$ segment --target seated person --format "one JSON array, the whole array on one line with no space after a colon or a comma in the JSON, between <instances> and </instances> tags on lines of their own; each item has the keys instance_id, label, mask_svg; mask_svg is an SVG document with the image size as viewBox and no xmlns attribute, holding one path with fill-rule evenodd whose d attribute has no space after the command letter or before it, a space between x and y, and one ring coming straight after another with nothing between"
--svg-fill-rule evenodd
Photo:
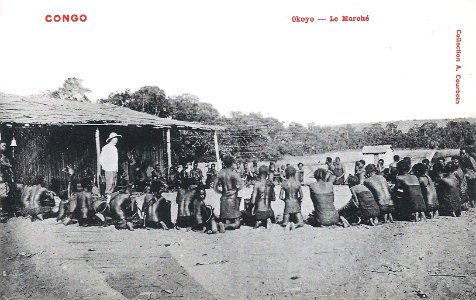
<instances>
[{"instance_id":1,"label":"seated person","mask_svg":"<svg viewBox=\"0 0 476 300\"><path fill-rule=\"evenodd\" d=\"M458 181L454 174L453 169L452 163L450 161L444 168L439 164L434 165L433 169L435 176L436 189L438 198L439 206L439 214L448 216L459 217L461 214L461 204L460 193L458 185Z\"/></svg>"},{"instance_id":2,"label":"seated person","mask_svg":"<svg viewBox=\"0 0 476 300\"><path fill-rule=\"evenodd\" d=\"M133 209L131 198L131 186L127 185L128 186L118 186L119 191L111 194L110 208L111 216L115 222L116 229L128 229L134 231L132 222L129 221L133 214Z\"/></svg>"},{"instance_id":3,"label":"seated person","mask_svg":"<svg viewBox=\"0 0 476 300\"><path fill-rule=\"evenodd\" d=\"M409 174L410 166L407 161L403 160L397 163L397 170L398 174L396 178L395 185L393 192L398 212L405 219L409 218L413 221L425 221L426 219L425 213L426 209L426 205L425 202L418 178L414 175Z\"/></svg>"},{"instance_id":4,"label":"seated person","mask_svg":"<svg viewBox=\"0 0 476 300\"><path fill-rule=\"evenodd\" d=\"M345 182L345 168L343 164L341 162L340 157L336 157L333 165L334 165L333 173L335 177L334 181L333 182L334 185L343 185Z\"/></svg>"},{"instance_id":5,"label":"seated person","mask_svg":"<svg viewBox=\"0 0 476 300\"><path fill-rule=\"evenodd\" d=\"M418 178L423 195L426 205L426 214L431 218L437 218L439 214L438 211L438 207L439 207L437 194L435 185L433 181L427 174L427 166L423 163L418 163L413 166L412 171L414 175Z\"/></svg>"},{"instance_id":6,"label":"seated person","mask_svg":"<svg viewBox=\"0 0 476 300\"><path fill-rule=\"evenodd\" d=\"M220 203L220 221L218 225L220 233L227 229L232 230L240 228L241 223L240 219L241 215L240 206L240 202L241 198L238 197L238 192L243 188L243 183L239 174L233 169L234 158L230 155L225 155L223 158L223 169L219 171L214 183L214 191L221 194Z\"/></svg>"},{"instance_id":7,"label":"seated person","mask_svg":"<svg viewBox=\"0 0 476 300\"><path fill-rule=\"evenodd\" d=\"M384 160L383 159L379 159L376 167L376 174L381 175L383 175L385 172Z\"/></svg>"},{"instance_id":8,"label":"seated person","mask_svg":"<svg viewBox=\"0 0 476 300\"><path fill-rule=\"evenodd\" d=\"M362 218L366 221L368 220L371 226L378 225L378 217L380 214L380 210L378 204L375 200L371 191L365 186L361 184L359 179L355 176L350 175L348 179L348 183L352 194L352 200L359 208L359 213Z\"/></svg>"},{"instance_id":9,"label":"seated person","mask_svg":"<svg viewBox=\"0 0 476 300\"><path fill-rule=\"evenodd\" d=\"M476 197L476 173L473 169L472 163L470 159L466 157L463 157L462 160L461 167L463 171L464 176L465 176L468 188L468 195L470 206L474 208L475 207Z\"/></svg>"},{"instance_id":10,"label":"seated person","mask_svg":"<svg viewBox=\"0 0 476 300\"><path fill-rule=\"evenodd\" d=\"M453 172L458 181L458 184L460 192L460 196L462 208L462 210L467 211L469 208L468 183L467 185L466 177L460 165L460 160L462 159L458 156L453 156L452 159Z\"/></svg>"},{"instance_id":11,"label":"seated person","mask_svg":"<svg viewBox=\"0 0 476 300\"><path fill-rule=\"evenodd\" d=\"M334 183L334 182L337 177L334 173L335 169L335 167L333 163L332 164L332 159L331 157L327 157L325 162L328 168L325 181L328 182Z\"/></svg>"},{"instance_id":12,"label":"seated person","mask_svg":"<svg viewBox=\"0 0 476 300\"><path fill-rule=\"evenodd\" d=\"M302 216L301 211L301 204L303 196L302 188L300 183L295 179L296 172L295 167L289 166L285 170L286 180L281 184L280 199L285 202L283 217L283 226L287 229L292 229L301 227L304 225ZM292 217L296 223L290 221Z\"/></svg>"},{"instance_id":13,"label":"seated person","mask_svg":"<svg viewBox=\"0 0 476 300\"><path fill-rule=\"evenodd\" d=\"M205 204L206 192L203 186L196 190L194 201L194 223L192 228L205 232L209 234L214 234L218 232L217 226L217 222L220 220L215 216L213 207Z\"/></svg>"},{"instance_id":14,"label":"seated person","mask_svg":"<svg viewBox=\"0 0 476 300\"><path fill-rule=\"evenodd\" d=\"M51 214L53 209L56 205L57 200L56 194L45 187L45 181L43 176L37 176L33 179L32 186L25 186L20 196L21 198L22 209L19 211L22 215L30 217L32 221L38 220L42 220Z\"/></svg>"},{"instance_id":15,"label":"seated person","mask_svg":"<svg viewBox=\"0 0 476 300\"><path fill-rule=\"evenodd\" d=\"M265 165L261 165L259 169L259 181L256 182L253 188L251 199L251 204L254 208L255 224L254 228L258 228L261 224L262 225L269 229L271 228L271 224L275 222L275 216L271 206L271 201L275 201L274 183L267 179L267 177L269 170Z\"/></svg>"},{"instance_id":16,"label":"seated person","mask_svg":"<svg viewBox=\"0 0 476 300\"><path fill-rule=\"evenodd\" d=\"M366 172L365 171L365 166L366 162L364 160L360 160L356 162L355 167L355 176L357 176L359 180L360 184L364 184L363 183L365 179Z\"/></svg>"},{"instance_id":17,"label":"seated person","mask_svg":"<svg viewBox=\"0 0 476 300\"><path fill-rule=\"evenodd\" d=\"M144 193L134 200L141 209L143 216L144 227L155 228L160 228L166 230L173 227L174 225L171 220L171 202L167 200L162 196L162 192L166 190L166 185L161 183L160 181L153 181L150 187L146 187Z\"/></svg>"},{"instance_id":18,"label":"seated person","mask_svg":"<svg viewBox=\"0 0 476 300\"><path fill-rule=\"evenodd\" d=\"M336 209L334 205L334 200L333 183L325 181L327 173L326 169L318 168L314 173L315 183L310 184L309 188L310 192L310 197L313 203L314 207L314 212L313 217L311 220L319 226L326 226L335 225L339 223L340 219Z\"/></svg>"},{"instance_id":19,"label":"seated person","mask_svg":"<svg viewBox=\"0 0 476 300\"><path fill-rule=\"evenodd\" d=\"M389 166L389 171L387 179L387 181L389 181L393 183L395 183L396 177L398 172L397 171L397 164L400 160L400 159L399 155L394 155L393 160L394 160Z\"/></svg>"},{"instance_id":20,"label":"seated person","mask_svg":"<svg viewBox=\"0 0 476 300\"><path fill-rule=\"evenodd\" d=\"M364 180L364 184L372 193L375 199L379 206L381 215L382 215L385 223L389 222L393 222L393 214L395 210L394 203L392 199L389 186L386 180L383 175L377 173L377 169L374 164L368 164L365 169L367 178Z\"/></svg>"},{"instance_id":21,"label":"seated person","mask_svg":"<svg viewBox=\"0 0 476 300\"><path fill-rule=\"evenodd\" d=\"M92 220L90 218L95 212L92 204L93 200L93 196L92 189L93 185L92 181L87 178L83 178L81 181L81 191L76 192L72 194L71 198L66 201L61 201L60 206L59 213L57 219L59 222L62 218L63 225L68 225L72 223L73 219L77 219L80 226L88 226Z\"/></svg>"}]
</instances>

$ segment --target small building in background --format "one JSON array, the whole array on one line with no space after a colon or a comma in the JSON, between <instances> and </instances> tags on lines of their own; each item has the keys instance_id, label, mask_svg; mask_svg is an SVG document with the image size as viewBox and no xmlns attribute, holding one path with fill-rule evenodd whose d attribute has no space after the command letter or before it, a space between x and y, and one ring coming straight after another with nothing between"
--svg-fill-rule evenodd
<instances>
[{"instance_id":1,"label":"small building in background","mask_svg":"<svg viewBox=\"0 0 476 300\"><path fill-rule=\"evenodd\" d=\"M384 166L387 168L391 162L393 162L394 151L393 150L391 145L378 145L374 146L365 146L362 148L362 152L363 158L366 162L367 164L372 163L376 165L377 165L379 159L383 159L384 161Z\"/></svg>"}]
</instances>

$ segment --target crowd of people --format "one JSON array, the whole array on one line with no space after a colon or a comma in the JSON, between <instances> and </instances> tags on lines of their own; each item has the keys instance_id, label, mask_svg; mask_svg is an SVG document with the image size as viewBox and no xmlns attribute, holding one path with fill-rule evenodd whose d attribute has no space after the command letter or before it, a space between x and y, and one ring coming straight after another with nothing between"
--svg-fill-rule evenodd
<instances>
[{"instance_id":1,"label":"crowd of people","mask_svg":"<svg viewBox=\"0 0 476 300\"><path fill-rule=\"evenodd\" d=\"M51 188L55 192L50 194L39 179L35 184L24 186L21 192L21 205L38 217L43 212L39 207L43 198L48 200L50 207L59 201L52 201L54 197L60 198L57 218L67 226L77 220L82 227L96 223L105 224L112 219L118 229L132 229L138 225L133 221L139 219L142 227L171 228L189 228L210 233L223 232L236 229L243 225L270 228L277 220L272 203L278 199L284 201L284 210L279 223L288 230L301 227L306 223L315 226L325 226L338 225L346 227L358 224L376 225L397 220L422 221L444 215L459 217L462 212L475 206L476 196L476 162L473 155L462 149L459 156L438 159L431 163L427 158L413 165L409 157L394 156L394 161L387 167L382 159L376 164L368 164L363 160L356 161L354 170L350 176L339 157L326 159L325 167L320 167L312 172L313 183L309 183L302 162L295 167L289 164L278 166L275 161L261 165L254 160L249 167L247 162L239 163L230 155L223 155L221 171L212 163L205 174L194 161L190 171L186 163L179 167L175 165L163 173L159 164L145 168L130 168L127 178L119 173L116 145L121 136L112 132L107 140L100 157L105 186L95 184L95 175L86 171L76 183L71 180L66 192ZM351 195L350 200L338 210L335 206L334 185L348 185ZM315 210L305 219L301 211L304 189L309 189L309 195ZM221 195L219 213L205 201L209 188ZM176 191L177 221L172 224L171 211L172 203L163 197L164 192ZM244 199L244 210L240 210L241 199L238 192L247 186L252 186L251 196ZM0 162L3 171L12 167L0 149ZM5 190L0 189L0 196L6 196ZM1 184L0 188L8 189L8 185ZM69 170L70 180L74 172ZM36 196L32 191L42 192ZM135 157L129 157L135 164Z\"/></svg>"},{"instance_id":2,"label":"crowd of people","mask_svg":"<svg viewBox=\"0 0 476 300\"><path fill-rule=\"evenodd\" d=\"M306 221L310 225L321 226L340 225L346 227L358 224L376 225L380 223L394 222L394 220L423 221L442 215L460 217L462 212L474 207L476 199L476 160L462 148L459 156L437 159L432 165L427 158L413 165L410 157L399 158L398 154L394 156L394 161L386 168L382 159L376 164L368 164L363 160L356 161L354 173L347 176L344 166L338 156L333 162L331 157L326 159L326 168L319 168L312 173L315 182L309 184L309 194L314 206L314 210ZM218 230L237 229L244 223L257 228L261 226L268 227L277 220L271 204L276 200L275 186L280 185L279 199L285 202L282 224L287 230L304 226L305 221L301 212L301 204L303 197L304 175L303 164L299 163L297 169L289 164L277 169L275 161L258 167L258 163L253 163L253 168L248 171L245 164L243 169L247 171L244 177L241 169L231 156L224 156L223 161L223 169L219 171L214 183L214 190L221 194L220 205L220 218L214 217L213 222L218 223ZM351 199L341 209L336 209L334 202L334 185L348 185L351 193ZM241 197L238 197L238 191L249 182L254 186L250 199L245 199L245 211L239 211ZM177 195L177 204L182 200ZM188 189L185 184L182 189Z\"/></svg>"}]
</instances>

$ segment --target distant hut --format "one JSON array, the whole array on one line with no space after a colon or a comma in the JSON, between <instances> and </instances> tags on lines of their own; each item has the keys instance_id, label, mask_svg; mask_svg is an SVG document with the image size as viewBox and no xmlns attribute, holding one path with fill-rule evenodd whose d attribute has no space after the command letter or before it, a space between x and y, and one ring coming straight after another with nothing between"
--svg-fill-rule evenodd
<instances>
[{"instance_id":1,"label":"distant hut","mask_svg":"<svg viewBox=\"0 0 476 300\"><path fill-rule=\"evenodd\" d=\"M384 167L385 165L386 169L393 160L393 157L394 153L391 145L378 145L374 146L363 146L362 150L363 158L366 162L367 163L373 163L377 165L379 159L383 159L384 161Z\"/></svg>"},{"instance_id":2,"label":"distant hut","mask_svg":"<svg viewBox=\"0 0 476 300\"><path fill-rule=\"evenodd\" d=\"M0 131L2 139L7 141L9 156L13 156L15 177L20 182L38 175L43 176L48 185L54 177L65 182L66 176L62 170L69 165L79 174L87 170L94 172L98 178L100 174L100 167L98 159L101 147L105 145L106 139L111 132L115 132L123 136L123 142L118 145L120 162L126 161L128 151L137 150L142 154L141 159L154 163L158 162L163 170L171 166L173 154L173 148L171 144L171 134L179 134L183 130L211 131L218 162L218 148L217 131L225 128L222 127L162 118L123 107L107 104L101 104L54 99L46 97L22 97L0 93Z\"/></svg>"}]
</instances>

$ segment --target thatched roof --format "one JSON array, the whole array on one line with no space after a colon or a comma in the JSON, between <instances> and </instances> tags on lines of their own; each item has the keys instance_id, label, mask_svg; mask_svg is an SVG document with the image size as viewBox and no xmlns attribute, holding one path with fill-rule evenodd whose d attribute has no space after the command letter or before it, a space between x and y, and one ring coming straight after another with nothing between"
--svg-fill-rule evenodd
<instances>
[{"instance_id":1,"label":"thatched roof","mask_svg":"<svg viewBox=\"0 0 476 300\"><path fill-rule=\"evenodd\" d=\"M50 98L45 96L31 97L24 97L12 95L8 95L0 93L0 123L23 124L65 125L95 125L144 126L146 125L165 128L172 127L187 129L210 130L223 130L223 127L156 117L152 115L113 105L63 100Z\"/></svg>"},{"instance_id":2,"label":"thatched roof","mask_svg":"<svg viewBox=\"0 0 476 300\"><path fill-rule=\"evenodd\" d=\"M392 151L391 145L379 145L375 146L364 146L362 149L362 153L365 154L383 154L387 152L388 151Z\"/></svg>"}]
</instances>

